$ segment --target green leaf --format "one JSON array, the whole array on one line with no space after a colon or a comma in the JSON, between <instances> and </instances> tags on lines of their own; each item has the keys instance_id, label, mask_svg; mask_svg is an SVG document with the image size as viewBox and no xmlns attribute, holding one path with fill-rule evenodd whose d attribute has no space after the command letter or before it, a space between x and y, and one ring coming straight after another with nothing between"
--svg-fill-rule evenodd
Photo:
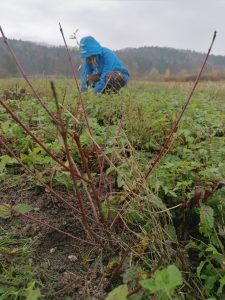
<instances>
[{"instance_id":1,"label":"green leaf","mask_svg":"<svg viewBox=\"0 0 225 300\"><path fill-rule=\"evenodd\" d=\"M7 155L4 155L0 157L0 173L4 171L7 165L17 164L18 163L16 159L11 157Z\"/></svg>"},{"instance_id":2,"label":"green leaf","mask_svg":"<svg viewBox=\"0 0 225 300\"><path fill-rule=\"evenodd\" d=\"M106 202L105 201L101 203L101 207L102 211L103 214L106 219L108 218L108 207Z\"/></svg>"},{"instance_id":3,"label":"green leaf","mask_svg":"<svg viewBox=\"0 0 225 300\"><path fill-rule=\"evenodd\" d=\"M124 183L124 181L122 177L123 176L118 175L117 179L117 183L118 187L119 188L123 187Z\"/></svg>"},{"instance_id":4,"label":"green leaf","mask_svg":"<svg viewBox=\"0 0 225 300\"><path fill-rule=\"evenodd\" d=\"M200 232L207 235L211 233L211 232L214 227L214 210L209 206L202 204L200 208Z\"/></svg>"},{"instance_id":5,"label":"green leaf","mask_svg":"<svg viewBox=\"0 0 225 300\"><path fill-rule=\"evenodd\" d=\"M145 289L149 291L150 291L150 293L154 294L158 292L163 292L164 294L171 297L176 287L182 284L182 278L181 273L178 268L175 265L171 265L166 268L161 270L157 270L154 274L152 278L150 279L140 281L141 286Z\"/></svg>"},{"instance_id":6,"label":"green leaf","mask_svg":"<svg viewBox=\"0 0 225 300\"><path fill-rule=\"evenodd\" d=\"M223 287L225 286L225 276L224 276L218 281L220 282L220 286L217 293L220 294L222 294Z\"/></svg>"},{"instance_id":7,"label":"green leaf","mask_svg":"<svg viewBox=\"0 0 225 300\"><path fill-rule=\"evenodd\" d=\"M197 269L197 275L200 279L201 278L200 274L201 276L201 272L204 266L207 262L208 261L201 261Z\"/></svg>"},{"instance_id":8,"label":"green leaf","mask_svg":"<svg viewBox=\"0 0 225 300\"><path fill-rule=\"evenodd\" d=\"M171 224L169 224L165 226L165 229L167 233L170 240L174 243L178 243L178 241L175 227Z\"/></svg>"},{"instance_id":9,"label":"green leaf","mask_svg":"<svg viewBox=\"0 0 225 300\"><path fill-rule=\"evenodd\" d=\"M61 172L57 171L55 176L54 178L56 182L65 186L68 190L72 190L73 188L73 181L72 181L69 173L67 172Z\"/></svg>"},{"instance_id":10,"label":"green leaf","mask_svg":"<svg viewBox=\"0 0 225 300\"><path fill-rule=\"evenodd\" d=\"M7 133L9 130L11 122L12 121L8 120L4 122L1 122L1 129L3 133Z\"/></svg>"},{"instance_id":11,"label":"green leaf","mask_svg":"<svg viewBox=\"0 0 225 300\"><path fill-rule=\"evenodd\" d=\"M218 279L216 275L211 275L207 273L206 274L202 274L201 277L201 278L204 282L204 288L207 293L211 293L215 288L215 286L217 283L217 279Z\"/></svg>"},{"instance_id":12,"label":"green leaf","mask_svg":"<svg viewBox=\"0 0 225 300\"><path fill-rule=\"evenodd\" d=\"M165 209L165 211L167 207L166 206L160 198L155 195L151 195L151 198L149 200L155 207L161 209Z\"/></svg>"},{"instance_id":13,"label":"green leaf","mask_svg":"<svg viewBox=\"0 0 225 300\"><path fill-rule=\"evenodd\" d=\"M219 253L215 247L213 245L209 244L209 245L205 250L206 252L211 253L215 256L219 255Z\"/></svg>"},{"instance_id":14,"label":"green leaf","mask_svg":"<svg viewBox=\"0 0 225 300\"><path fill-rule=\"evenodd\" d=\"M23 213L27 213L33 210L33 207L31 205L25 204L18 204L14 206L13 205L13 210L14 208L17 212L25 214Z\"/></svg>"},{"instance_id":15,"label":"green leaf","mask_svg":"<svg viewBox=\"0 0 225 300\"><path fill-rule=\"evenodd\" d=\"M114 166L110 166L112 167L107 168L106 173L106 175L108 175L116 171L116 168Z\"/></svg>"},{"instance_id":16,"label":"green leaf","mask_svg":"<svg viewBox=\"0 0 225 300\"><path fill-rule=\"evenodd\" d=\"M105 300L127 300L128 291L128 287L125 283L125 285L121 285L109 293Z\"/></svg>"},{"instance_id":17,"label":"green leaf","mask_svg":"<svg viewBox=\"0 0 225 300\"><path fill-rule=\"evenodd\" d=\"M126 284L133 281L137 279L137 270L134 268L130 268L126 269L126 270L123 275L123 282Z\"/></svg>"},{"instance_id":18,"label":"green leaf","mask_svg":"<svg viewBox=\"0 0 225 300\"><path fill-rule=\"evenodd\" d=\"M11 211L9 209L2 205L0 205L0 218L5 219L7 219L11 217Z\"/></svg>"},{"instance_id":19,"label":"green leaf","mask_svg":"<svg viewBox=\"0 0 225 300\"><path fill-rule=\"evenodd\" d=\"M34 281L30 283L29 283L27 288L26 291L26 300L35 300L39 299L39 298L41 295L40 290L39 288L35 288L35 281Z\"/></svg>"}]
</instances>

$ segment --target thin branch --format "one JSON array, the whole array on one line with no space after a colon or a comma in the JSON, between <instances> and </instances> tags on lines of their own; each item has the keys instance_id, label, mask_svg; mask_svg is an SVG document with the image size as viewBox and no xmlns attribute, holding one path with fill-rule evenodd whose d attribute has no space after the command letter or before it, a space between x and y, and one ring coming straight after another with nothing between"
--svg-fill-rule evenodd
<instances>
[{"instance_id":1,"label":"thin branch","mask_svg":"<svg viewBox=\"0 0 225 300\"><path fill-rule=\"evenodd\" d=\"M76 86L78 93L79 99L82 109L84 118L87 125L88 131L91 136L93 136L92 130L88 120L88 118L84 103L82 95L78 82L75 70L75 65L68 47L61 24L59 23L60 30L67 52L73 76ZM94 148L96 157L99 167L101 166L99 156L98 149L94 143Z\"/></svg>"},{"instance_id":2,"label":"thin branch","mask_svg":"<svg viewBox=\"0 0 225 300\"><path fill-rule=\"evenodd\" d=\"M27 135L31 136L34 141L45 151L48 155L49 156L54 160L61 166L64 168L62 169L69 171L68 167L60 160L55 156L55 154L48 150L45 146L31 131L27 126L22 123L16 113L14 112L0 99L0 105L2 105L7 113L12 117L15 122L19 124L19 125L27 134Z\"/></svg>"},{"instance_id":3,"label":"thin branch","mask_svg":"<svg viewBox=\"0 0 225 300\"><path fill-rule=\"evenodd\" d=\"M83 113L88 129L90 133L91 135L92 133L92 132L88 119L82 95L78 82L75 70L75 65L68 47L67 44L62 27L60 23L59 24L60 30L67 52L71 69L76 86L78 93L79 98L82 108Z\"/></svg>"},{"instance_id":4,"label":"thin branch","mask_svg":"<svg viewBox=\"0 0 225 300\"><path fill-rule=\"evenodd\" d=\"M48 191L57 198L57 199L65 204L72 210L76 213L80 215L81 213L78 209L73 206L59 194L48 185L42 180L33 172L20 160L17 156L8 146L4 140L3 137L0 137L0 144L4 146L9 153L10 153L12 157L14 157L21 166L33 177L43 186L45 187L47 191ZM90 221L102 226L103 225L96 221L92 218L88 216L87 217Z\"/></svg>"},{"instance_id":5,"label":"thin branch","mask_svg":"<svg viewBox=\"0 0 225 300\"><path fill-rule=\"evenodd\" d=\"M60 166L62 166L64 170L69 171L71 170L60 160L55 156L55 154L48 150L45 145L41 142L41 140L37 138L25 124L21 122L16 113L14 112L0 99L0 105L2 105L8 114L12 117L15 122L19 124L19 126L23 128L23 129L27 134L27 135L31 136L34 141L47 153L47 155L57 162ZM86 179L77 173L76 174L76 175L78 178L83 180L89 183L89 180Z\"/></svg>"},{"instance_id":6,"label":"thin branch","mask_svg":"<svg viewBox=\"0 0 225 300\"><path fill-rule=\"evenodd\" d=\"M213 45L216 37L216 31L215 31L208 51L206 56L199 73L196 78L195 82L187 100L171 132L162 147L159 153L151 165L149 169L146 173L143 179L145 181L159 163L164 156L169 150L175 137L177 131L179 126L179 124L189 104L196 87L200 79L202 73L207 61ZM124 205L117 215L113 221L111 225L111 229L113 228L119 219L125 212L128 208L130 204L133 200L134 199L130 198L130 201L124 204Z\"/></svg>"},{"instance_id":7,"label":"thin branch","mask_svg":"<svg viewBox=\"0 0 225 300\"><path fill-rule=\"evenodd\" d=\"M23 283L25 282L22 282L16 283L5 280L0 278L0 285L5 285L12 286L17 288L21 288L26 286L27 285Z\"/></svg>"},{"instance_id":8,"label":"thin branch","mask_svg":"<svg viewBox=\"0 0 225 300\"><path fill-rule=\"evenodd\" d=\"M51 82L51 86L58 114L59 122L59 126L60 132L63 142L66 155L69 165L69 169L73 183L74 183L74 188L78 201L81 212L82 223L86 231L99 242L100 241L99 237L90 227L87 220L87 214L84 207L81 197L79 189L77 187L77 179L76 174L78 173L77 170L76 166L70 152L68 143L67 134L67 130L64 125L63 122L62 118L59 104L55 87L53 82Z\"/></svg>"},{"instance_id":9,"label":"thin branch","mask_svg":"<svg viewBox=\"0 0 225 300\"><path fill-rule=\"evenodd\" d=\"M160 151L146 173L144 177L145 181L151 173L152 173L155 168L160 162L161 160L164 156L169 150L171 146L176 134L181 120L189 104L193 94L199 81L209 56L216 37L216 31L215 31L213 36L212 41L204 61L197 77L190 93L186 102L185 103L181 112L177 119L177 120L168 137L162 147Z\"/></svg>"},{"instance_id":10,"label":"thin branch","mask_svg":"<svg viewBox=\"0 0 225 300\"><path fill-rule=\"evenodd\" d=\"M43 226L54 230L69 237L78 241L92 245L97 246L97 244L93 242L85 240L84 240L73 235L69 233L65 232L50 224L40 219L30 215L22 213L15 209L3 203L4 204L0 204L3 206L14 213L15 213L22 217L30 220L35 223L37 223Z\"/></svg>"},{"instance_id":11,"label":"thin branch","mask_svg":"<svg viewBox=\"0 0 225 300\"><path fill-rule=\"evenodd\" d=\"M44 102L35 90L22 67L17 58L13 50L8 42L8 40L3 31L2 27L0 25L0 31L3 38L3 40L14 61L23 77L28 84L32 91L34 96L39 101L41 105L45 110L57 126L58 123L58 121L57 119L51 111L49 111L49 110Z\"/></svg>"}]
</instances>

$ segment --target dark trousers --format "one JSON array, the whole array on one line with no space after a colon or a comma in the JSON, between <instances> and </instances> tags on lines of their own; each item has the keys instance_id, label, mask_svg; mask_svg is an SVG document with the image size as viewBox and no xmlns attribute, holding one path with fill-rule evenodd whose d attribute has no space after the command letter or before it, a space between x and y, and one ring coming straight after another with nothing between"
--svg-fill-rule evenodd
<instances>
[{"instance_id":1,"label":"dark trousers","mask_svg":"<svg viewBox=\"0 0 225 300\"><path fill-rule=\"evenodd\" d=\"M113 92L115 93L119 91L122 87L126 85L126 82L121 72L117 71L115 71L108 73L108 75L106 77L106 81L105 86L101 93L109 93ZM96 84L100 79L101 74L93 74L88 77L87 85L92 87L94 88Z\"/></svg>"}]
</instances>

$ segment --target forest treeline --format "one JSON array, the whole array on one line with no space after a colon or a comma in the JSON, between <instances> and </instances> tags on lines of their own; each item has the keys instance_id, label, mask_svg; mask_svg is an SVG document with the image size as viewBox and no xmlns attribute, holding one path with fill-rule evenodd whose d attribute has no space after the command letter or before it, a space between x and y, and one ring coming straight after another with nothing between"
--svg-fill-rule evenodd
<instances>
[{"instance_id":1,"label":"forest treeline","mask_svg":"<svg viewBox=\"0 0 225 300\"><path fill-rule=\"evenodd\" d=\"M187 50L181 50L164 47L143 47L139 48L128 48L116 51L127 67L133 80L193 80L201 65L205 56L203 53ZM62 76L71 76L71 72L65 48L61 46L56 47L40 45L32 42L28 42L17 40L9 40L10 43L23 67L28 75L49 76L47 75ZM219 56L211 55L208 61L207 66L204 72L203 78L212 80L225 79L225 56ZM2 39L0 37L0 78L6 78L19 76L17 69L15 65L7 51ZM78 51L75 47L72 51L74 56L77 72L78 74L81 62L78 55Z\"/></svg>"}]
</instances>

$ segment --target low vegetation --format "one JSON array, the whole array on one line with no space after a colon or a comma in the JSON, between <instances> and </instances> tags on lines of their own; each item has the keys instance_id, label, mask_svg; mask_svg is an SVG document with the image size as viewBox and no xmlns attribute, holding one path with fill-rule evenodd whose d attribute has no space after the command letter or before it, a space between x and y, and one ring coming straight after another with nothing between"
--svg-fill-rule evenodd
<instances>
[{"instance_id":1,"label":"low vegetation","mask_svg":"<svg viewBox=\"0 0 225 300\"><path fill-rule=\"evenodd\" d=\"M20 122L28 128L27 133L2 105L0 111L0 135L1 139L0 158L0 228L1 232L0 247L0 299L132 299L224 299L225 257L224 249L225 227L224 221L225 191L225 107L223 102L225 90L223 83L201 83L194 95L191 103L183 118L172 146L167 154L147 180L142 180L166 138L170 132L191 88L190 83L133 83L119 94L95 96L91 91L83 96L88 119L89 129L73 83L69 80L55 80L52 89L48 80L34 80L33 85L53 115L49 116L22 81L18 80L1 81L1 99L6 107L16 113ZM43 144L50 153L43 149Z\"/></svg>"}]
</instances>

